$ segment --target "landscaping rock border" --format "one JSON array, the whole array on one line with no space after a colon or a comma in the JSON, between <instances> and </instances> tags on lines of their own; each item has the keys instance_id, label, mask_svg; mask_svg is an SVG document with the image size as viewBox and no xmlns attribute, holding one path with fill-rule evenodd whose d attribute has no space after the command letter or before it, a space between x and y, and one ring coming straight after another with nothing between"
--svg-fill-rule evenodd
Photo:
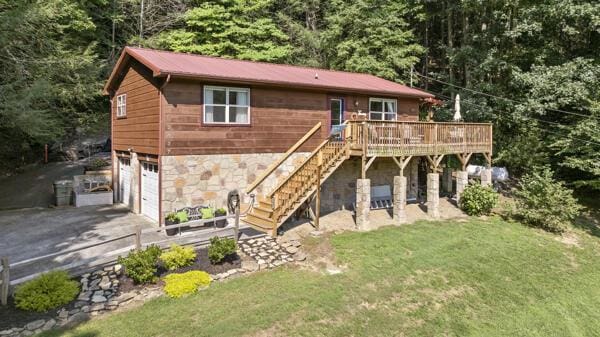
<instances>
[{"instance_id":1,"label":"landscaping rock border","mask_svg":"<svg viewBox=\"0 0 600 337\"><path fill-rule=\"evenodd\" d=\"M84 274L80 277L81 291L73 304L58 310L53 318L35 320L21 327L0 331L0 337L18 337L29 336L58 327L73 327L95 316L134 304L139 304L163 294L161 287L157 285L150 285L140 289L118 294L119 286L119 277L122 272L122 266L118 264L113 266L105 267L94 272ZM240 240L238 253L242 261L241 268L235 268L219 274L210 275L213 281L221 281L234 277L280 266L286 263L306 260L306 255L301 249L301 243L297 240L284 241L280 239L276 240L269 237L261 237L252 239Z\"/></svg>"}]
</instances>

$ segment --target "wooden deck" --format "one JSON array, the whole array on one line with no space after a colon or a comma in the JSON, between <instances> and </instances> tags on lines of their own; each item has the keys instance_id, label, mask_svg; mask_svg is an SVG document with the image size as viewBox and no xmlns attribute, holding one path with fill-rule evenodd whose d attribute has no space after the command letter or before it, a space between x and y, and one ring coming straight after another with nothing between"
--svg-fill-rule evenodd
<instances>
[{"instance_id":1,"label":"wooden deck","mask_svg":"<svg viewBox=\"0 0 600 337\"><path fill-rule=\"evenodd\" d=\"M492 125L481 123L445 123L423 122L385 121L348 121L343 137L350 143L351 155L373 157L373 156L384 157L418 156L475 153L481 153L492 154Z\"/></svg>"},{"instance_id":2,"label":"wooden deck","mask_svg":"<svg viewBox=\"0 0 600 337\"><path fill-rule=\"evenodd\" d=\"M299 208L306 206L318 229L320 201L319 186L346 160L353 156L362 156L361 173L362 180L366 178L366 172L377 157L391 157L398 166L401 177L412 157L425 157L429 163L429 169L433 172L437 172L443 158L447 155L456 155L465 170L471 156L476 153L483 154L491 166L492 142L492 125L480 123L449 123L394 121L348 121L336 128L336 132L315 149L304 161L273 190L266 195L258 197L258 205L242 220L257 229L269 233L273 236L277 236L277 229ZM294 145L276 162L272 165L246 189L246 193L250 193L269 175L273 172L295 151L322 127L320 122ZM310 207L313 199L316 203L315 213Z\"/></svg>"}]
</instances>

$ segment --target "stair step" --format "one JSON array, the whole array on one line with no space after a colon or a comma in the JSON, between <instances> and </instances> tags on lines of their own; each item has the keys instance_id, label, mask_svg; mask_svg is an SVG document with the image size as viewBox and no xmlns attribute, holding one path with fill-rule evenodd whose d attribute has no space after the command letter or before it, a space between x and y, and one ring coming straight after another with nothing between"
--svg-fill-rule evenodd
<instances>
[{"instance_id":1,"label":"stair step","mask_svg":"<svg viewBox=\"0 0 600 337\"><path fill-rule=\"evenodd\" d=\"M267 208L260 205L258 206L253 207L252 213L253 213L269 218L273 214L273 210L269 207Z\"/></svg>"},{"instance_id":2,"label":"stair step","mask_svg":"<svg viewBox=\"0 0 600 337\"><path fill-rule=\"evenodd\" d=\"M271 221L267 222L266 221L255 218L250 215L249 215L242 219L240 219L244 222L258 229L263 230L270 230L273 228L273 224Z\"/></svg>"},{"instance_id":3,"label":"stair step","mask_svg":"<svg viewBox=\"0 0 600 337\"><path fill-rule=\"evenodd\" d=\"M252 212L247 215L247 219L248 218L259 220L266 222L272 222L272 218L271 217L263 216L257 213Z\"/></svg>"}]
</instances>

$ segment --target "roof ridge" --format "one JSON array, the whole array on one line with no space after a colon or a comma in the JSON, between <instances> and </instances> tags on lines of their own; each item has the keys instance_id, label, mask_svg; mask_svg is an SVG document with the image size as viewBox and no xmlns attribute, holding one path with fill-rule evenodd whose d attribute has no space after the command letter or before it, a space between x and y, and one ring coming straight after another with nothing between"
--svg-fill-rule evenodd
<instances>
[{"instance_id":1,"label":"roof ridge","mask_svg":"<svg viewBox=\"0 0 600 337\"><path fill-rule=\"evenodd\" d=\"M217 56L206 55L166 50L147 48L141 47L127 46L126 48L137 50L141 50L164 53L179 55L187 55L195 57L215 59L220 59L256 64L260 64L272 66L276 66L307 69L314 70L319 70L338 73L342 73L359 75L364 76L373 77L386 80L400 85L406 86L405 84L382 78L372 74L359 72L339 70L313 67L309 66L292 64L280 63L275 63L263 61L247 60Z\"/></svg>"}]
</instances>

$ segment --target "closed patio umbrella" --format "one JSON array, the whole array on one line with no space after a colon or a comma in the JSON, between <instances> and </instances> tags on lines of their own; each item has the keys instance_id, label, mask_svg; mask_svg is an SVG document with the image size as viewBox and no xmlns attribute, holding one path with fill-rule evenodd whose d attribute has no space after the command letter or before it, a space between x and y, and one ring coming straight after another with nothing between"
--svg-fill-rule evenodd
<instances>
[{"instance_id":1,"label":"closed patio umbrella","mask_svg":"<svg viewBox=\"0 0 600 337\"><path fill-rule=\"evenodd\" d=\"M455 111L454 115L453 120L457 122L461 120L462 119L460 109L460 98L459 94L457 94L455 100Z\"/></svg>"}]
</instances>

